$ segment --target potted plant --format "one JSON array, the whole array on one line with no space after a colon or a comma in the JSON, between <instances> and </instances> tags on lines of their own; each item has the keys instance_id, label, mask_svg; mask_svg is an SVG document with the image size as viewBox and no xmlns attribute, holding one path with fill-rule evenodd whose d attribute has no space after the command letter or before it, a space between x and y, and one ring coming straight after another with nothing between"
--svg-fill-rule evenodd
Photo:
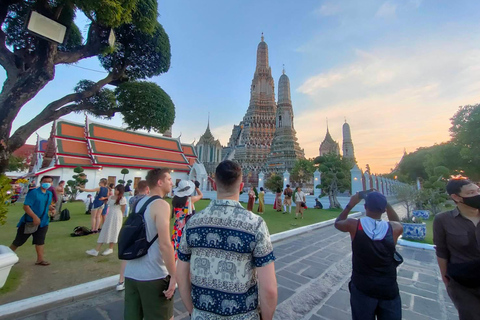
<instances>
[{"instance_id":1,"label":"potted plant","mask_svg":"<svg viewBox=\"0 0 480 320\"><path fill-rule=\"evenodd\" d=\"M418 200L419 194L418 190L413 186L406 184L394 185L394 192L398 201L406 208L407 215L400 220L403 226L403 231L402 238L409 240L424 240L426 235L426 225L420 217L415 217L412 212L415 205Z\"/></svg>"}]
</instances>

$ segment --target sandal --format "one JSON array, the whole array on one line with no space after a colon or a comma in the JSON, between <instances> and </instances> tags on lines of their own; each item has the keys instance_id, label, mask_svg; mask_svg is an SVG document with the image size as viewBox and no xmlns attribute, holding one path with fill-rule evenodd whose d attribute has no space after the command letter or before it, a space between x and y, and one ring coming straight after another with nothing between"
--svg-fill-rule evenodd
<instances>
[{"instance_id":1,"label":"sandal","mask_svg":"<svg viewBox=\"0 0 480 320\"><path fill-rule=\"evenodd\" d=\"M44 260L43 261L37 262L36 261L35 265L43 266L47 266L51 264L50 263Z\"/></svg>"}]
</instances>

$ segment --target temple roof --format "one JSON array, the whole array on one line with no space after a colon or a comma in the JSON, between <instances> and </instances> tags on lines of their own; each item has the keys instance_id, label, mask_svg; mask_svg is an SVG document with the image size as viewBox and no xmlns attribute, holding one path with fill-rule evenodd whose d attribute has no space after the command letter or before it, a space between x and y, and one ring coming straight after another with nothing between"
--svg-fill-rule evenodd
<instances>
[{"instance_id":1,"label":"temple roof","mask_svg":"<svg viewBox=\"0 0 480 320\"><path fill-rule=\"evenodd\" d=\"M44 159L43 167L49 166L54 155L55 159L55 166L61 166L74 167L79 166L97 168L104 166L132 168L154 168L163 167L174 170L190 172L190 168L198 158L192 145L181 145L180 141L176 139L131 131L116 127L93 122L87 119L84 125L63 120L56 121L52 128L52 134L49 140L49 145L54 147L48 148L45 156L50 155L49 159Z\"/></svg>"}]
</instances>

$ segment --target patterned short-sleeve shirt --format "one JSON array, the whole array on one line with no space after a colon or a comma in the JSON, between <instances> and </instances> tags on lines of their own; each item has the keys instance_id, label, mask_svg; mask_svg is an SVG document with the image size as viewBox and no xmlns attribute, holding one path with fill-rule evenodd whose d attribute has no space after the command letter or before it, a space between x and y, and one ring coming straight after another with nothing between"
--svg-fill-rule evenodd
<instances>
[{"instance_id":1,"label":"patterned short-sleeve shirt","mask_svg":"<svg viewBox=\"0 0 480 320\"><path fill-rule=\"evenodd\" d=\"M191 293L194 306L193 319L223 319L223 317L234 320L259 319L258 306L258 293L257 280L255 268L265 266L275 260L269 232L265 222L261 217L245 209L239 202L231 200L212 200L208 207L194 215L186 224L179 248L178 255L179 259L190 263L190 268L192 287Z\"/></svg>"}]
</instances>

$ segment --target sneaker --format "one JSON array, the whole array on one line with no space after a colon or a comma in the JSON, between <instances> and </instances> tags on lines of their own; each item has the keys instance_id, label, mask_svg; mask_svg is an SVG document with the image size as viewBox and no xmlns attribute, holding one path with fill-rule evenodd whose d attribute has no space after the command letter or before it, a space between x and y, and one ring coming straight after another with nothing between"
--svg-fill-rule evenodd
<instances>
[{"instance_id":1,"label":"sneaker","mask_svg":"<svg viewBox=\"0 0 480 320\"><path fill-rule=\"evenodd\" d=\"M91 250L87 250L86 253L89 255L94 256L98 256L98 254L99 252L94 249L89 249Z\"/></svg>"},{"instance_id":2,"label":"sneaker","mask_svg":"<svg viewBox=\"0 0 480 320\"><path fill-rule=\"evenodd\" d=\"M107 249L101 254L104 256L105 256L109 255L113 253L113 249Z\"/></svg>"},{"instance_id":3,"label":"sneaker","mask_svg":"<svg viewBox=\"0 0 480 320\"><path fill-rule=\"evenodd\" d=\"M121 282L119 282L116 287L116 291L121 291L125 290L125 283L123 282L119 283Z\"/></svg>"}]
</instances>

